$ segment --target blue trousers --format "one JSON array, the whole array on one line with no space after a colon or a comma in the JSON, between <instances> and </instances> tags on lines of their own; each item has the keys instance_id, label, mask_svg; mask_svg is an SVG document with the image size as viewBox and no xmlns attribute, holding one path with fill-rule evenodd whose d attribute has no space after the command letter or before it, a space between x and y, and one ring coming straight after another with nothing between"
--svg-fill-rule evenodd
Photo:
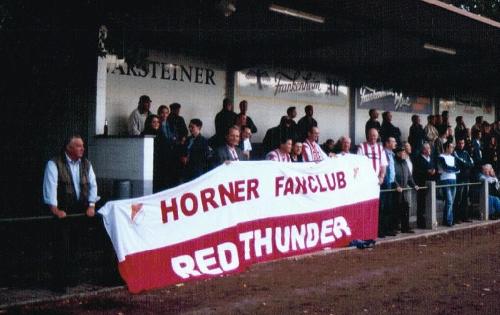
<instances>
[{"instance_id":1,"label":"blue trousers","mask_svg":"<svg viewBox=\"0 0 500 315\"><path fill-rule=\"evenodd\" d=\"M453 205L455 197L456 191L456 187L443 187L442 190L445 199L445 203L443 211L443 225L446 225L451 226L453 223ZM441 185L457 184L455 179L449 179L447 180L442 180L438 183Z\"/></svg>"}]
</instances>

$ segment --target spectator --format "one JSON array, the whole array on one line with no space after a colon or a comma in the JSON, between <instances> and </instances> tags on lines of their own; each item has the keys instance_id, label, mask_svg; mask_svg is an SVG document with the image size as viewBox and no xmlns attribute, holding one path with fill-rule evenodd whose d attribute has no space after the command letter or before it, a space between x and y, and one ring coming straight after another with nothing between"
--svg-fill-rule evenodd
<instances>
[{"instance_id":1,"label":"spectator","mask_svg":"<svg viewBox=\"0 0 500 315\"><path fill-rule=\"evenodd\" d=\"M436 129L435 124L435 116L433 115L429 115L427 118L428 123L424 129L425 136L427 141L432 144L439 136L438 130Z\"/></svg>"},{"instance_id":2,"label":"spectator","mask_svg":"<svg viewBox=\"0 0 500 315\"><path fill-rule=\"evenodd\" d=\"M475 119L475 123L472 127L471 129L471 133L474 133L475 130L480 131L482 131L483 121L483 116L477 116Z\"/></svg>"},{"instance_id":3,"label":"spectator","mask_svg":"<svg viewBox=\"0 0 500 315\"><path fill-rule=\"evenodd\" d=\"M439 137L434 141L434 152L436 156L436 160L438 156L444 152L444 145L446 142L450 142L448 140L449 133L447 128L445 129L441 129L439 133Z\"/></svg>"},{"instance_id":4,"label":"spectator","mask_svg":"<svg viewBox=\"0 0 500 315\"><path fill-rule=\"evenodd\" d=\"M296 107L294 106L290 107L288 107L286 112L289 120L293 121L293 124L296 125L295 119L297 115Z\"/></svg>"},{"instance_id":5,"label":"spectator","mask_svg":"<svg viewBox=\"0 0 500 315\"><path fill-rule=\"evenodd\" d=\"M95 204L98 199L96 177L91 164L84 156L84 141L79 135L73 135L66 140L60 154L52 158L46 165L43 183L43 194L44 202L49 208L55 219L55 235L53 271L54 277L54 289L59 292L66 293L68 286L74 285L73 280L78 270L78 263L76 255L79 251L79 245L78 238L83 224L82 220L77 218L70 220L66 219L67 215L85 213L88 218L95 217Z\"/></svg>"},{"instance_id":6,"label":"spectator","mask_svg":"<svg viewBox=\"0 0 500 315\"><path fill-rule=\"evenodd\" d=\"M433 180L436 173L436 168L435 161L432 154L431 147L429 143L426 142L422 145L420 154L415 158L415 166L413 175L415 182L418 186L423 187L426 185L426 181L430 181ZM417 228L425 228L426 226L425 210L426 202L426 190L419 190L417 193Z\"/></svg>"},{"instance_id":7,"label":"spectator","mask_svg":"<svg viewBox=\"0 0 500 315\"><path fill-rule=\"evenodd\" d=\"M236 126L232 126L227 130L226 135L226 139L225 144L216 149L216 164L220 165L226 162L233 161L242 161L246 160L246 158L238 147L240 139L240 129Z\"/></svg>"},{"instance_id":8,"label":"spectator","mask_svg":"<svg viewBox=\"0 0 500 315\"><path fill-rule=\"evenodd\" d=\"M238 127L246 126L250 128L252 134L254 134L257 132L257 128L254 123L250 116L247 115L248 105L248 101L244 100L239 103L240 112L236 117L235 121L235 125L240 126Z\"/></svg>"},{"instance_id":9,"label":"spectator","mask_svg":"<svg viewBox=\"0 0 500 315\"><path fill-rule=\"evenodd\" d=\"M159 116L152 114L146 118L145 124L145 128L141 133L142 136L147 135L151 135L156 136L160 134L161 133L160 126L160 120Z\"/></svg>"},{"instance_id":10,"label":"spectator","mask_svg":"<svg viewBox=\"0 0 500 315\"><path fill-rule=\"evenodd\" d=\"M165 105L160 105L157 111L158 116L160 120L160 127L161 133L169 142L174 143L176 140L176 136L175 132L171 127L168 121L168 117L170 113L170 112L169 108Z\"/></svg>"},{"instance_id":11,"label":"spectator","mask_svg":"<svg viewBox=\"0 0 500 315\"><path fill-rule=\"evenodd\" d=\"M396 196L395 192L389 192L381 193L380 198L379 223L379 232L383 236L395 236L397 228L397 217L395 213L395 206L394 202ZM384 151L382 154L386 155L387 163L387 167L383 183L381 189L396 189L395 174L395 165L394 150L396 147L396 140L392 137L388 137L384 144Z\"/></svg>"},{"instance_id":12,"label":"spectator","mask_svg":"<svg viewBox=\"0 0 500 315\"><path fill-rule=\"evenodd\" d=\"M383 121L380 130L380 134L382 142L385 143L385 142L389 137L393 137L396 141L397 145L401 145L401 133L399 128L395 127L392 123L392 113L388 111L382 113L382 119Z\"/></svg>"},{"instance_id":13,"label":"spectator","mask_svg":"<svg viewBox=\"0 0 500 315\"><path fill-rule=\"evenodd\" d=\"M241 136L240 138L240 142L238 146L247 160L250 160L250 157L252 149L251 138L252 134L251 129L247 126L241 126L240 132Z\"/></svg>"},{"instance_id":14,"label":"spectator","mask_svg":"<svg viewBox=\"0 0 500 315\"><path fill-rule=\"evenodd\" d=\"M327 139L321 146L323 150L327 155L334 152L335 143L333 139Z\"/></svg>"},{"instance_id":15,"label":"spectator","mask_svg":"<svg viewBox=\"0 0 500 315\"><path fill-rule=\"evenodd\" d=\"M497 142L495 137L491 136L490 138L489 136L489 141L485 146L483 152L484 152L483 157L483 163L487 164L491 164L496 172L498 168L498 153Z\"/></svg>"},{"instance_id":16,"label":"spectator","mask_svg":"<svg viewBox=\"0 0 500 315\"><path fill-rule=\"evenodd\" d=\"M290 153L291 153L292 145L292 139L286 137L282 137L280 141L280 145L278 149L273 150L266 155L266 160L270 160L280 162L291 162Z\"/></svg>"},{"instance_id":17,"label":"spectator","mask_svg":"<svg viewBox=\"0 0 500 315\"><path fill-rule=\"evenodd\" d=\"M460 171L457 165L456 159L453 153L454 149L454 145L450 142L446 142L444 145L444 152L439 155L438 163L438 169L440 176L440 185L455 185L457 176L455 175ZM456 191L456 186L450 187L443 187L443 194L445 197L445 203L443 211L443 225L450 226L454 225L453 210L453 205L455 197Z\"/></svg>"},{"instance_id":18,"label":"spectator","mask_svg":"<svg viewBox=\"0 0 500 315\"><path fill-rule=\"evenodd\" d=\"M449 122L449 112L445 110L446 111L442 111L442 113L439 117L440 121L438 125L435 127L438 129L438 133L447 128L451 127L450 123Z\"/></svg>"},{"instance_id":19,"label":"spectator","mask_svg":"<svg viewBox=\"0 0 500 315\"><path fill-rule=\"evenodd\" d=\"M185 143L184 153L181 159L183 165L185 165L184 181L189 181L195 179L208 171L209 167L209 162L211 158L211 150L208 144L208 140L200 134L203 125L201 120L196 118L190 120L189 126L189 130L191 134L187 139Z\"/></svg>"},{"instance_id":20,"label":"spectator","mask_svg":"<svg viewBox=\"0 0 500 315\"><path fill-rule=\"evenodd\" d=\"M406 155L405 153L404 157L406 160L407 165L411 175L412 173L413 175L413 163L410 157L412 154L412 147L409 142L403 142L403 147L405 151Z\"/></svg>"},{"instance_id":21,"label":"spectator","mask_svg":"<svg viewBox=\"0 0 500 315\"><path fill-rule=\"evenodd\" d=\"M478 129L474 129L472 132L472 141L471 145L472 149L472 156L476 170L480 171L483 164L483 155L481 141L481 131Z\"/></svg>"},{"instance_id":22,"label":"spectator","mask_svg":"<svg viewBox=\"0 0 500 315\"><path fill-rule=\"evenodd\" d=\"M482 166L480 180L489 183L489 193L488 197L489 211L489 220L495 220L500 218L500 200L499 196L500 184L498 179L496 176L492 166L490 164L486 164Z\"/></svg>"},{"instance_id":23,"label":"spectator","mask_svg":"<svg viewBox=\"0 0 500 315\"><path fill-rule=\"evenodd\" d=\"M298 122L298 140L303 141L308 137L308 133L311 127L316 127L318 126L317 122L313 117L313 106L308 104L305 108L305 116L301 118Z\"/></svg>"},{"instance_id":24,"label":"spectator","mask_svg":"<svg viewBox=\"0 0 500 315\"><path fill-rule=\"evenodd\" d=\"M381 127L380 123L378 120L379 114L377 110L375 109L370 109L369 112L369 120L366 122L365 127L365 136L367 136L369 130L373 128L375 128L379 133Z\"/></svg>"},{"instance_id":25,"label":"spectator","mask_svg":"<svg viewBox=\"0 0 500 315\"><path fill-rule=\"evenodd\" d=\"M474 166L474 163L468 152L465 149L465 140L457 138L456 145L456 149L454 153L458 168L460 171L457 175L457 183L460 184L467 183L471 178L471 172ZM466 185L462 186L457 186L456 194L453 207L455 222L457 224L463 222L471 222L469 218L471 217L469 214L469 186Z\"/></svg>"},{"instance_id":26,"label":"spectator","mask_svg":"<svg viewBox=\"0 0 500 315\"><path fill-rule=\"evenodd\" d=\"M371 160L373 168L378 177L379 181L379 185L381 185L384 179L387 165L387 158L384 152L382 145L378 141L379 136L378 131L374 128L369 130L367 137L367 141L359 145L357 152L358 155L362 155L366 157Z\"/></svg>"},{"instance_id":27,"label":"spectator","mask_svg":"<svg viewBox=\"0 0 500 315\"><path fill-rule=\"evenodd\" d=\"M295 142L293 145L293 147L290 156L291 158L291 162L303 162L302 156L302 152L303 144L300 142Z\"/></svg>"},{"instance_id":28,"label":"spectator","mask_svg":"<svg viewBox=\"0 0 500 315\"><path fill-rule=\"evenodd\" d=\"M148 116L152 114L150 111L151 103L152 102L149 96L143 95L139 98L138 107L132 111L129 117L128 122L128 131L129 135L135 136L140 135L143 130L145 125L145 121Z\"/></svg>"},{"instance_id":29,"label":"spectator","mask_svg":"<svg viewBox=\"0 0 500 315\"><path fill-rule=\"evenodd\" d=\"M211 140L215 146L220 146L224 144L228 129L233 126L236 119L236 114L233 110L233 104L231 100L227 98L225 98L222 105L223 107L221 111L216 115L215 120L215 126L216 132L215 136Z\"/></svg>"},{"instance_id":30,"label":"spectator","mask_svg":"<svg viewBox=\"0 0 500 315\"><path fill-rule=\"evenodd\" d=\"M463 116L457 116L456 119L456 126L454 132L455 136L457 140L462 139L466 140L468 136L468 131L465 124L463 120Z\"/></svg>"},{"instance_id":31,"label":"spectator","mask_svg":"<svg viewBox=\"0 0 500 315\"><path fill-rule=\"evenodd\" d=\"M312 126L309 131L306 139L303 145L302 156L304 162L319 162L327 158L328 156L321 148L317 143L319 135L319 127Z\"/></svg>"},{"instance_id":32,"label":"spectator","mask_svg":"<svg viewBox=\"0 0 500 315\"><path fill-rule=\"evenodd\" d=\"M491 129L492 130L491 126L487 121L483 121L483 123L481 133L482 137L481 138L481 144L482 148L486 149L488 145L490 142L490 140L492 137Z\"/></svg>"},{"instance_id":33,"label":"spectator","mask_svg":"<svg viewBox=\"0 0 500 315\"><path fill-rule=\"evenodd\" d=\"M398 147L395 151L395 181L396 187L395 200L395 204L394 208L397 213L396 214L398 224L401 224L401 233L414 233L409 224L409 201L411 197L411 191L403 191L403 189L410 187L414 188L418 191L419 187L415 183L413 179L412 174L407 165L409 158L404 147Z\"/></svg>"},{"instance_id":34,"label":"spectator","mask_svg":"<svg viewBox=\"0 0 500 315\"><path fill-rule=\"evenodd\" d=\"M349 137L345 136L341 136L337 142L335 150L335 153L342 156L350 154L351 146L351 140Z\"/></svg>"},{"instance_id":35,"label":"spectator","mask_svg":"<svg viewBox=\"0 0 500 315\"><path fill-rule=\"evenodd\" d=\"M264 137L263 142L263 146L264 152L268 152L279 147L280 143L280 139L283 137L289 137L295 142L298 138L296 125L295 125L293 120L286 116L282 116L280 123L278 126L268 129Z\"/></svg>"},{"instance_id":36,"label":"spectator","mask_svg":"<svg viewBox=\"0 0 500 315\"><path fill-rule=\"evenodd\" d=\"M182 145L184 143L186 136L187 138L188 132L187 127L184 118L180 115L180 111L181 105L178 103L172 103L170 106L170 113L167 119L168 122L170 126L174 131L177 137L177 142Z\"/></svg>"},{"instance_id":37,"label":"spectator","mask_svg":"<svg viewBox=\"0 0 500 315\"><path fill-rule=\"evenodd\" d=\"M420 149L425 140L425 133L423 127L420 123L420 117L417 115L412 115L411 119L412 121L412 125L410 126L409 133L408 142L414 150L414 156L418 155Z\"/></svg>"}]
</instances>

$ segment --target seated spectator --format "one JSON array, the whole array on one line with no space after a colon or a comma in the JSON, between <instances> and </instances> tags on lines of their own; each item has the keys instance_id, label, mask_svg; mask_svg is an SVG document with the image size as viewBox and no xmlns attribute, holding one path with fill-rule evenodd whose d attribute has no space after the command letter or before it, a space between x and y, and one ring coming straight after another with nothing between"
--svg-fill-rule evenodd
<instances>
[{"instance_id":1,"label":"seated spectator","mask_svg":"<svg viewBox=\"0 0 500 315\"><path fill-rule=\"evenodd\" d=\"M250 160L250 156L252 149L251 139L252 133L251 129L247 126L241 126L240 135L241 133L240 142L238 146L244 155L245 155L247 160Z\"/></svg>"},{"instance_id":2,"label":"seated spectator","mask_svg":"<svg viewBox=\"0 0 500 315\"><path fill-rule=\"evenodd\" d=\"M156 136L160 134L161 130L160 129L160 119L157 115L151 114L146 119L145 123L145 127L143 131L141 133L142 136L147 135L152 135Z\"/></svg>"},{"instance_id":3,"label":"seated spectator","mask_svg":"<svg viewBox=\"0 0 500 315\"><path fill-rule=\"evenodd\" d=\"M319 135L319 127L312 126L307 133L307 137L303 144L303 149L302 156L304 162L319 162L329 157L320 147L317 142Z\"/></svg>"},{"instance_id":4,"label":"seated spectator","mask_svg":"<svg viewBox=\"0 0 500 315\"><path fill-rule=\"evenodd\" d=\"M140 135L143 130L145 126L145 121L148 116L152 114L150 111L151 101L150 97L146 95L142 95L139 100L137 108L132 111L129 117L128 122L128 131L129 135L136 136Z\"/></svg>"},{"instance_id":5,"label":"seated spectator","mask_svg":"<svg viewBox=\"0 0 500 315\"><path fill-rule=\"evenodd\" d=\"M215 161L216 165L220 165L226 162L235 161L242 161L247 160L245 155L241 151L238 146L240 139L240 128L236 126L232 126L227 130L225 140L225 144L216 149L215 156Z\"/></svg>"},{"instance_id":6,"label":"seated spectator","mask_svg":"<svg viewBox=\"0 0 500 315\"><path fill-rule=\"evenodd\" d=\"M292 150L290 155L291 157L291 161L294 162L303 162L302 155L302 150L303 146L302 142L295 142L293 145Z\"/></svg>"},{"instance_id":7,"label":"seated spectator","mask_svg":"<svg viewBox=\"0 0 500 315\"><path fill-rule=\"evenodd\" d=\"M280 142L280 147L277 149L273 150L266 155L266 160L270 160L280 162L291 162L290 153L291 153L292 145L292 139L286 137L282 137Z\"/></svg>"},{"instance_id":8,"label":"seated spectator","mask_svg":"<svg viewBox=\"0 0 500 315\"><path fill-rule=\"evenodd\" d=\"M491 164L486 164L482 166L480 180L489 183L489 194L488 198L489 208L489 219L495 220L500 218L500 200L499 196L500 184L498 178L497 178L493 168Z\"/></svg>"},{"instance_id":9,"label":"seated spectator","mask_svg":"<svg viewBox=\"0 0 500 315\"><path fill-rule=\"evenodd\" d=\"M207 172L209 168L209 163L211 156L211 150L208 144L208 140L201 135L202 123L201 119L192 119L189 124L189 130L191 134L187 139L185 143L184 153L181 159L182 163L185 167L184 181L188 181L196 178Z\"/></svg>"},{"instance_id":10,"label":"seated spectator","mask_svg":"<svg viewBox=\"0 0 500 315\"><path fill-rule=\"evenodd\" d=\"M351 146L351 140L350 138L346 136L341 136L343 137L340 137L335 146L335 150L334 151L337 155L341 155L341 156L350 154Z\"/></svg>"},{"instance_id":11,"label":"seated spectator","mask_svg":"<svg viewBox=\"0 0 500 315\"><path fill-rule=\"evenodd\" d=\"M326 154L334 153L335 143L333 139L327 139L321 146L321 147Z\"/></svg>"}]
</instances>

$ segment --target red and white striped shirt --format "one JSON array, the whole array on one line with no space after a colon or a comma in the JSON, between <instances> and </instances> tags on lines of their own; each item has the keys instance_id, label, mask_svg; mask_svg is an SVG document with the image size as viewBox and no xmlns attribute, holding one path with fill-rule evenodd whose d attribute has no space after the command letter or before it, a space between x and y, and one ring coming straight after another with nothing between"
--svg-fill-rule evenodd
<instances>
[{"instance_id":1,"label":"red and white striped shirt","mask_svg":"<svg viewBox=\"0 0 500 315\"><path fill-rule=\"evenodd\" d=\"M303 149L302 154L304 163L305 162L318 162L323 160L327 158L328 157L327 155L316 142L312 142L306 139L304 143L303 141Z\"/></svg>"},{"instance_id":2,"label":"red and white striped shirt","mask_svg":"<svg viewBox=\"0 0 500 315\"><path fill-rule=\"evenodd\" d=\"M291 162L291 160L290 155L286 153L282 153L279 149L275 149L267 154L266 156L266 160L269 160L281 162Z\"/></svg>"},{"instance_id":3,"label":"red and white striped shirt","mask_svg":"<svg viewBox=\"0 0 500 315\"><path fill-rule=\"evenodd\" d=\"M371 160L373 168L378 176L380 173L381 167L386 167L388 164L387 158L381 143L369 144L368 142L364 142L359 145L357 153L358 155L362 155L367 157Z\"/></svg>"}]
</instances>

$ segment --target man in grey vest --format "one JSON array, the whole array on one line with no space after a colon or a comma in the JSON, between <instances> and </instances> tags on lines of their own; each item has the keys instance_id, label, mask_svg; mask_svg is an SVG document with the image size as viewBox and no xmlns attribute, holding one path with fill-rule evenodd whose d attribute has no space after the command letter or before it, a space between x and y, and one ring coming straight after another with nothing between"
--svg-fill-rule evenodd
<instances>
[{"instance_id":1,"label":"man in grey vest","mask_svg":"<svg viewBox=\"0 0 500 315\"><path fill-rule=\"evenodd\" d=\"M67 139L59 155L48 161L45 171L43 185L43 194L44 202L49 208L55 219L55 260L53 264L55 273L55 290L65 292L76 270L77 262L72 261L78 251L76 240L81 222L66 218L70 214L85 213L87 217L95 217L95 203L97 199L97 190L96 177L91 164L84 156L84 143L81 137L75 134Z\"/></svg>"}]
</instances>

